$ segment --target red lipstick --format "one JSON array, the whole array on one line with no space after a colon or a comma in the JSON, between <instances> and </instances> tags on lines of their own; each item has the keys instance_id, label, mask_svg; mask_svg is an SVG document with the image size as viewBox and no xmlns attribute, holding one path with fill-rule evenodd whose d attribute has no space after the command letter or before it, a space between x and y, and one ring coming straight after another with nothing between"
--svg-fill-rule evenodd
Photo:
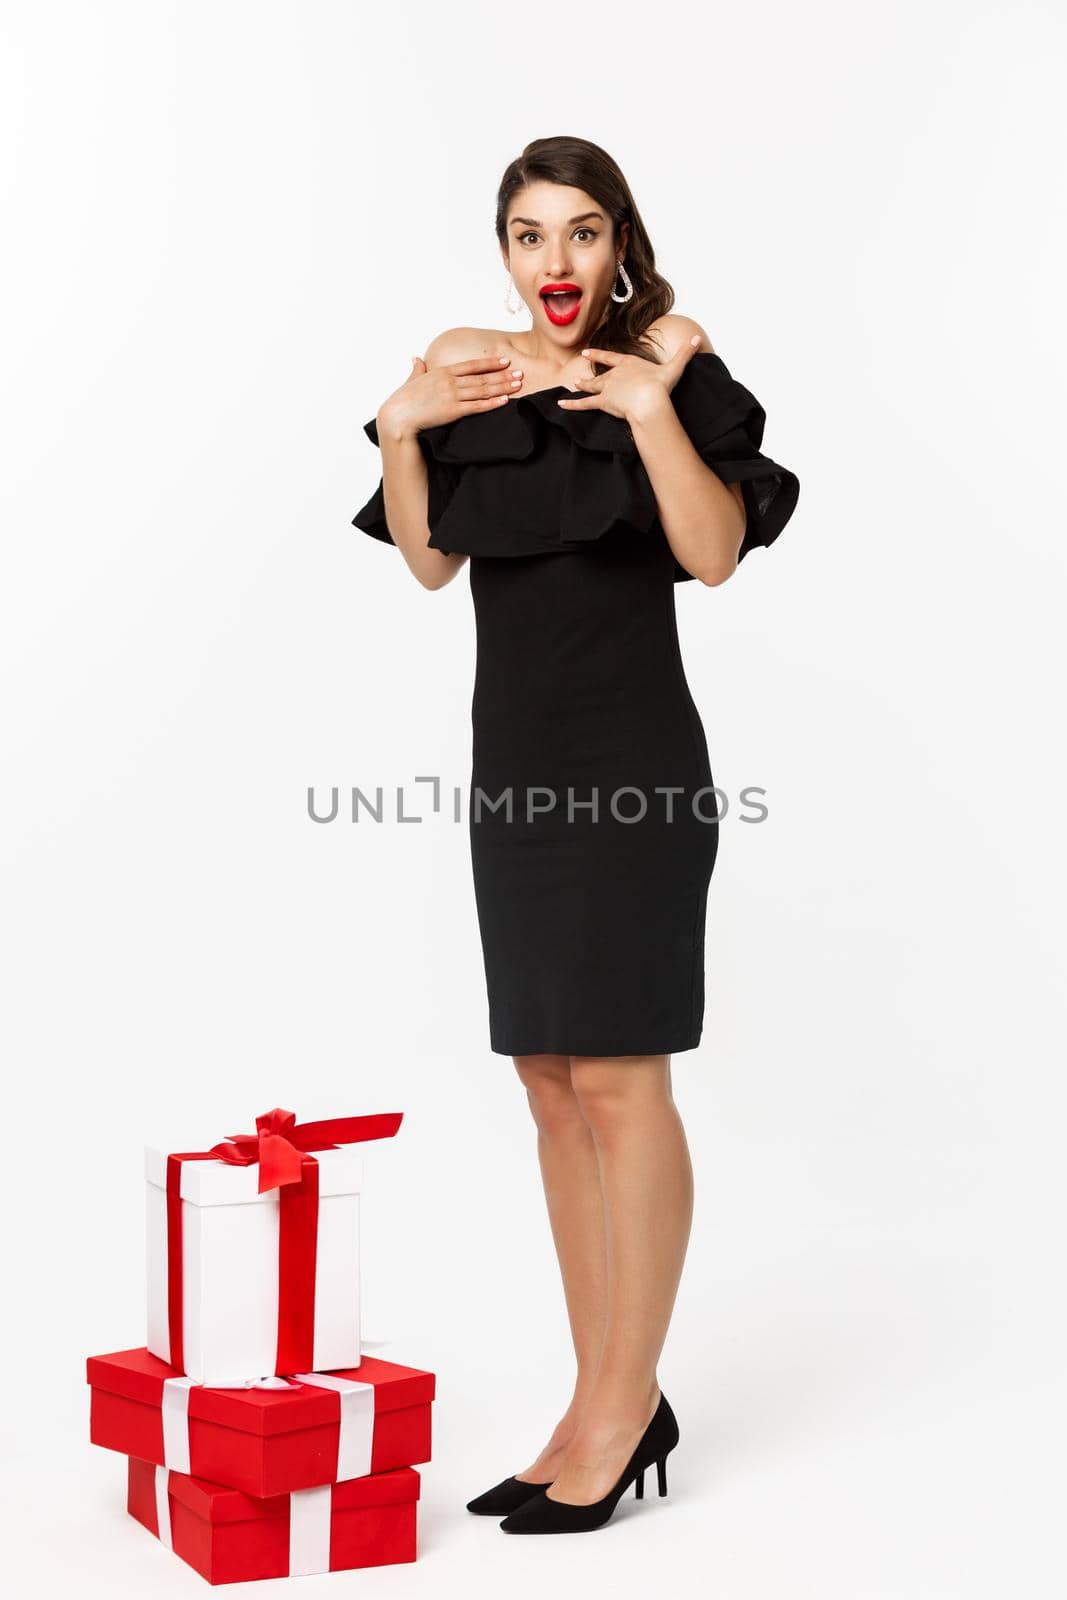
<instances>
[{"instance_id":1,"label":"red lipstick","mask_svg":"<svg viewBox=\"0 0 1067 1600\"><path fill-rule=\"evenodd\" d=\"M580 307L582 291L577 285L567 282L547 284L539 292L547 316L553 324L562 326L571 323L577 315Z\"/></svg>"}]
</instances>

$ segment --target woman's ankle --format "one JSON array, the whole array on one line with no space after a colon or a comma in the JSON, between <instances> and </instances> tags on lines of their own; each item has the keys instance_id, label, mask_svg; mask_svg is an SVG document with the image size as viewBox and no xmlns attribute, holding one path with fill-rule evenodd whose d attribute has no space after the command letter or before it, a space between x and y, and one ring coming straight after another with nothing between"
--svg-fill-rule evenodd
<instances>
[{"instance_id":1,"label":"woman's ankle","mask_svg":"<svg viewBox=\"0 0 1067 1600\"><path fill-rule=\"evenodd\" d=\"M551 1475L552 1469L559 1466L562 1457L578 1428L585 1403L573 1400L557 1424L549 1441L533 1464L516 1475L521 1478L543 1481Z\"/></svg>"},{"instance_id":2,"label":"woman's ankle","mask_svg":"<svg viewBox=\"0 0 1067 1600\"><path fill-rule=\"evenodd\" d=\"M589 1401L583 1413L582 1421L597 1431L610 1430L613 1426L621 1424L631 1426L639 1421L643 1426L655 1411L662 1393L657 1379L653 1378L650 1382L601 1384Z\"/></svg>"}]
</instances>

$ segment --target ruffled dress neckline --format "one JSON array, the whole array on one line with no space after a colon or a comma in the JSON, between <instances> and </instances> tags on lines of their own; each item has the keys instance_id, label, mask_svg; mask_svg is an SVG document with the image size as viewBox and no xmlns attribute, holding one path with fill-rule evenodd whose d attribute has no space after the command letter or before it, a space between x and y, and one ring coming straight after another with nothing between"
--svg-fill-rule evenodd
<instances>
[{"instance_id":1,"label":"ruffled dress neckline","mask_svg":"<svg viewBox=\"0 0 1067 1600\"><path fill-rule=\"evenodd\" d=\"M642 535L667 543L648 476L627 421L600 409L570 410L556 403L561 394L584 394L560 384L508 398L507 404L422 429L418 436L428 470L428 546L449 553L504 557L608 547L614 534ZM671 394L677 414L697 452L724 482L741 482L748 520L741 555L776 538L794 510L800 487L795 475L761 452L765 413L755 396L734 378L716 353L698 352L689 360ZM351 522L382 542L394 543L386 525L382 484ZM368 439L379 445L376 418L363 425ZM673 560L674 581L685 581L693 575Z\"/></svg>"}]
</instances>

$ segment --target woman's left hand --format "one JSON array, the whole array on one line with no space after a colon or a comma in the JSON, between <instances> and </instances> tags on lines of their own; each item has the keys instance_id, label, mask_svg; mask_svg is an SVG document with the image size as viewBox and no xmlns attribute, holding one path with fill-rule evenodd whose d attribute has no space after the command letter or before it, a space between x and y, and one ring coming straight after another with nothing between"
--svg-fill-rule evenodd
<instances>
[{"instance_id":1,"label":"woman's left hand","mask_svg":"<svg viewBox=\"0 0 1067 1600\"><path fill-rule=\"evenodd\" d=\"M584 397L579 399L561 398L558 404L572 410L603 410L627 422L636 420L656 409L671 392L689 361L699 348L700 335L694 335L663 363L654 363L638 356L593 348L584 349L581 353L590 360L608 365L610 371L588 378L579 378L567 386L585 391Z\"/></svg>"}]
</instances>

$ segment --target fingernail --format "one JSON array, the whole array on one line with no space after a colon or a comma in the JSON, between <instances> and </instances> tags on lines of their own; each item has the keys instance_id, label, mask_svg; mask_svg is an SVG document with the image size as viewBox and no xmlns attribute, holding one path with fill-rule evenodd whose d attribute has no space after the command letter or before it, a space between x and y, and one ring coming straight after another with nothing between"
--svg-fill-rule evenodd
<instances>
[{"instance_id":1,"label":"fingernail","mask_svg":"<svg viewBox=\"0 0 1067 1600\"><path fill-rule=\"evenodd\" d=\"M507 364L510 358L502 355L499 359L499 364Z\"/></svg>"}]
</instances>

